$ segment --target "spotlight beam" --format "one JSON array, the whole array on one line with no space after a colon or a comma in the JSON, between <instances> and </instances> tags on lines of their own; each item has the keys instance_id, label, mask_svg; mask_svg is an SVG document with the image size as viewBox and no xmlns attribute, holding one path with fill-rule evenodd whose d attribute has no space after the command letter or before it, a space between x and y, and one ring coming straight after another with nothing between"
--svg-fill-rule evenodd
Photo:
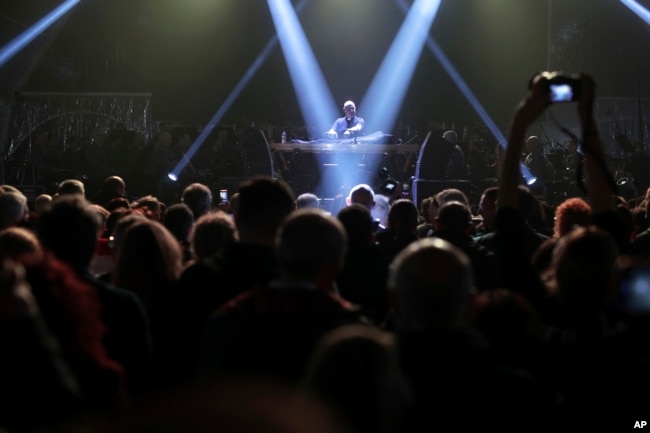
<instances>
[{"instance_id":1,"label":"spotlight beam","mask_svg":"<svg viewBox=\"0 0 650 433\"><path fill-rule=\"evenodd\" d=\"M505 149L507 141L504 135L496 125L471 90L444 52L433 38L429 36L426 41L426 45L430 52L434 55L465 97L488 128L499 144ZM534 183L535 179L528 168L522 163L520 166L523 175L527 182ZM408 6L404 0L395 0L405 14L408 12Z\"/></svg>"},{"instance_id":2,"label":"spotlight beam","mask_svg":"<svg viewBox=\"0 0 650 433\"><path fill-rule=\"evenodd\" d=\"M232 90L192 144L182 159L177 163L172 172L168 174L169 178L176 182L179 175L198 150L203 144L213 130L218 124L237 98L255 75L267 59L273 49L275 49L278 43L278 36L274 35L267 43L244 74L240 80ZM298 14L310 0L303 0L295 7Z\"/></svg>"},{"instance_id":3,"label":"spotlight beam","mask_svg":"<svg viewBox=\"0 0 650 433\"><path fill-rule=\"evenodd\" d=\"M281 46L298 100L303 117L309 126L324 131L328 129L334 116L338 111L335 103L315 57L305 35L296 13L289 0L268 0L268 4Z\"/></svg>"},{"instance_id":4,"label":"spotlight beam","mask_svg":"<svg viewBox=\"0 0 650 433\"><path fill-rule=\"evenodd\" d=\"M410 9L404 3L406 18L402 24L399 31L383 61L363 100L362 106L366 107L369 130L381 129L391 131L397 117L403 99L430 29L440 5L440 0L416 0Z\"/></svg>"},{"instance_id":5,"label":"spotlight beam","mask_svg":"<svg viewBox=\"0 0 650 433\"><path fill-rule=\"evenodd\" d=\"M77 4L82 0L66 0L60 5L22 33L17 37L6 45L0 51L0 67L4 66L10 59L58 20Z\"/></svg>"},{"instance_id":6,"label":"spotlight beam","mask_svg":"<svg viewBox=\"0 0 650 433\"><path fill-rule=\"evenodd\" d=\"M639 4L636 0L620 0L621 2L644 21L650 25L650 11L643 6Z\"/></svg>"}]
</instances>

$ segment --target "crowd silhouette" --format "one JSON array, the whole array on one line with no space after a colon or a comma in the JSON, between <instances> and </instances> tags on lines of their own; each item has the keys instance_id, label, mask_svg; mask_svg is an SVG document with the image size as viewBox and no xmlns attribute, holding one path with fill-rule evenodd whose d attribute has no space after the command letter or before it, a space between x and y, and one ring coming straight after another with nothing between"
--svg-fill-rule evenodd
<instances>
[{"instance_id":1,"label":"crowd silhouette","mask_svg":"<svg viewBox=\"0 0 650 433\"><path fill-rule=\"evenodd\" d=\"M400 193L388 198L388 207L378 218L372 210L381 199L367 183L354 186L340 209L325 209L313 192L297 195L285 180L259 175L243 181L227 201L214 201L211 186L196 181L185 184L175 200L159 196L158 184L136 199L129 194L130 179L109 173L91 195L83 181L67 178L52 195L42 194L31 203L15 185L0 186L0 359L0 429L11 433L44 431L87 432L354 432L467 431L479 429L502 431L623 431L650 417L650 272L636 272L650 269L649 193L629 200L621 196L605 163L603 144L592 112L596 86L590 74L581 74L581 96L576 108L580 119L584 193L552 205L522 183L521 162L529 128L551 103L541 74L515 110L499 169L498 185L488 185L477 198L448 187L417 203ZM156 170L168 170L163 154L156 158ZM159 140L164 149L172 145L171 137L161 133Z\"/></svg>"}]
</instances>

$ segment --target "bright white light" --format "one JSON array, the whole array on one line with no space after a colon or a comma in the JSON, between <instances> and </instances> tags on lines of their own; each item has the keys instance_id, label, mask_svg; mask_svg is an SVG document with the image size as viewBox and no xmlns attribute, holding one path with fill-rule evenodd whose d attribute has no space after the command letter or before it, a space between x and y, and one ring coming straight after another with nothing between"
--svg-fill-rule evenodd
<instances>
[{"instance_id":1,"label":"bright white light","mask_svg":"<svg viewBox=\"0 0 650 433\"><path fill-rule=\"evenodd\" d=\"M178 180L178 176L175 173L171 172L166 176L172 181L175 182Z\"/></svg>"},{"instance_id":2,"label":"bright white light","mask_svg":"<svg viewBox=\"0 0 650 433\"><path fill-rule=\"evenodd\" d=\"M80 1L81 0L67 0L29 28L16 38L0 50L0 67L4 65L10 59L38 36L46 30Z\"/></svg>"},{"instance_id":3,"label":"bright white light","mask_svg":"<svg viewBox=\"0 0 650 433\"><path fill-rule=\"evenodd\" d=\"M289 0L268 0L268 4L277 33L298 99L303 117L308 126L320 131L325 131L331 126L332 120L339 112L316 59L308 42L293 6Z\"/></svg>"},{"instance_id":4,"label":"bright white light","mask_svg":"<svg viewBox=\"0 0 650 433\"><path fill-rule=\"evenodd\" d=\"M400 29L382 63L365 96L361 105L365 107L369 121L366 126L370 130L378 130L391 131L393 127L416 65L430 29L439 8L440 0L416 0L410 9Z\"/></svg>"},{"instance_id":5,"label":"bright white light","mask_svg":"<svg viewBox=\"0 0 650 433\"><path fill-rule=\"evenodd\" d=\"M636 1L634 0L621 0L621 4L622 3L648 24L650 24L650 11Z\"/></svg>"}]
</instances>

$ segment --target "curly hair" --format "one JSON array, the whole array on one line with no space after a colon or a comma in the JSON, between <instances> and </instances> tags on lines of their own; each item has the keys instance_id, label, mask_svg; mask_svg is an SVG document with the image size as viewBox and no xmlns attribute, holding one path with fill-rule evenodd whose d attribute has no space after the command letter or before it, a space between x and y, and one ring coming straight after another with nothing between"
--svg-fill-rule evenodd
<instances>
[{"instance_id":1,"label":"curly hair","mask_svg":"<svg viewBox=\"0 0 650 433\"><path fill-rule=\"evenodd\" d=\"M559 238L570 232L577 226L588 226L591 222L591 207L584 199L577 197L567 199L557 206L555 213L554 232L553 234L555 238Z\"/></svg>"}]
</instances>

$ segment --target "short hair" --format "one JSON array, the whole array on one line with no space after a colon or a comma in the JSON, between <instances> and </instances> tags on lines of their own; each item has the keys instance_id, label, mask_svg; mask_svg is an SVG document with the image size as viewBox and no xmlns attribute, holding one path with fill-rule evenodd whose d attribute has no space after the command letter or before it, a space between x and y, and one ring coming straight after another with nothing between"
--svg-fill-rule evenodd
<instances>
[{"instance_id":1,"label":"short hair","mask_svg":"<svg viewBox=\"0 0 650 433\"><path fill-rule=\"evenodd\" d=\"M261 174L239 184L239 203L236 215L236 222L240 234L244 231L251 231L259 234L275 236L278 228L286 216L290 214L295 208L295 195L289 186L284 180L262 175Z\"/></svg>"},{"instance_id":2,"label":"short hair","mask_svg":"<svg viewBox=\"0 0 650 433\"><path fill-rule=\"evenodd\" d=\"M421 200L419 213L422 219L427 222L431 222L430 213L429 214L429 209L435 199L432 195Z\"/></svg>"},{"instance_id":3,"label":"short hair","mask_svg":"<svg viewBox=\"0 0 650 433\"><path fill-rule=\"evenodd\" d=\"M51 195L47 194L40 194L35 198L34 203L35 213L39 213L47 209L51 206L52 200L53 199Z\"/></svg>"},{"instance_id":4,"label":"short hair","mask_svg":"<svg viewBox=\"0 0 650 433\"><path fill-rule=\"evenodd\" d=\"M497 199L498 201L499 187L495 186L494 186L490 187L488 187L483 191L482 195L484 195L491 200L496 203Z\"/></svg>"},{"instance_id":5,"label":"short hair","mask_svg":"<svg viewBox=\"0 0 650 433\"><path fill-rule=\"evenodd\" d=\"M181 196L181 202L189 206L193 213L195 218L196 219L210 210L212 205L212 192L208 186L204 184L196 182L185 187Z\"/></svg>"},{"instance_id":6,"label":"short hair","mask_svg":"<svg viewBox=\"0 0 650 433\"><path fill-rule=\"evenodd\" d=\"M0 261L9 258L17 260L23 255L34 254L41 256L43 252L41 244L36 235L29 229L22 227L13 226L0 230Z\"/></svg>"},{"instance_id":7,"label":"short hair","mask_svg":"<svg viewBox=\"0 0 650 433\"><path fill-rule=\"evenodd\" d=\"M119 194L124 194L126 190L126 186L125 182L121 177L113 175L108 177L104 179L102 186L102 191L109 192Z\"/></svg>"},{"instance_id":8,"label":"short hair","mask_svg":"<svg viewBox=\"0 0 650 433\"><path fill-rule=\"evenodd\" d=\"M356 203L345 207L339 211L337 217L341 222L346 230L349 244L368 244L373 234L373 223L370 211L364 206Z\"/></svg>"},{"instance_id":9,"label":"short hair","mask_svg":"<svg viewBox=\"0 0 650 433\"><path fill-rule=\"evenodd\" d=\"M59 195L76 194L80 194L85 196L85 187L83 182L77 179L66 179L59 183L57 187L57 191Z\"/></svg>"},{"instance_id":10,"label":"short hair","mask_svg":"<svg viewBox=\"0 0 650 433\"><path fill-rule=\"evenodd\" d=\"M314 277L328 265L334 261L338 263L339 268L343 267L347 246L347 235L344 227L338 219L319 209L300 209L292 213L283 223L279 229L276 244L276 253L279 265L282 270L300 278L310 279Z\"/></svg>"},{"instance_id":11,"label":"short hair","mask_svg":"<svg viewBox=\"0 0 650 433\"><path fill-rule=\"evenodd\" d=\"M463 324L469 296L474 291L474 282L471 262L465 253L447 241L439 238L431 237L414 241L397 255L391 265L388 286L396 295L401 326L407 329L445 328Z\"/></svg>"},{"instance_id":12,"label":"short hair","mask_svg":"<svg viewBox=\"0 0 650 433\"><path fill-rule=\"evenodd\" d=\"M413 230L415 230L418 224L418 210L415 204L410 199L398 199L391 206L388 215L388 223L390 228L407 232Z\"/></svg>"},{"instance_id":13,"label":"short hair","mask_svg":"<svg viewBox=\"0 0 650 433\"><path fill-rule=\"evenodd\" d=\"M469 199L465 193L459 189L455 188L446 188L439 192L434 196L434 201L438 208L442 206L444 203L452 201L459 201L470 207Z\"/></svg>"},{"instance_id":14,"label":"short hair","mask_svg":"<svg viewBox=\"0 0 650 433\"><path fill-rule=\"evenodd\" d=\"M452 130L448 130L443 133L442 137L446 140L452 143L456 144L457 142L457 135L456 131Z\"/></svg>"},{"instance_id":15,"label":"short hair","mask_svg":"<svg viewBox=\"0 0 650 433\"><path fill-rule=\"evenodd\" d=\"M366 184L356 184L350 191L348 198L350 203L358 203L363 205L370 209L375 201L375 196L374 191L370 185Z\"/></svg>"},{"instance_id":16,"label":"short hair","mask_svg":"<svg viewBox=\"0 0 650 433\"><path fill-rule=\"evenodd\" d=\"M465 231L471 222L472 215L468 207L464 203L457 201L451 201L446 203L445 203L439 208L436 220L441 228L449 229L455 231Z\"/></svg>"},{"instance_id":17,"label":"short hair","mask_svg":"<svg viewBox=\"0 0 650 433\"><path fill-rule=\"evenodd\" d=\"M220 249L233 243L237 240L237 232L232 217L219 210L202 215L195 223L192 229L191 236L191 242L193 250L198 260L204 258L216 252Z\"/></svg>"},{"instance_id":18,"label":"short hair","mask_svg":"<svg viewBox=\"0 0 650 433\"><path fill-rule=\"evenodd\" d=\"M7 192L0 193L0 229L10 227L15 225L22 221L28 213L29 210L26 196L20 192L7 191Z\"/></svg>"},{"instance_id":19,"label":"short hair","mask_svg":"<svg viewBox=\"0 0 650 433\"><path fill-rule=\"evenodd\" d=\"M296 200L296 209L307 208L319 208L320 204L318 196L312 193L303 193L298 196Z\"/></svg>"},{"instance_id":20,"label":"short hair","mask_svg":"<svg viewBox=\"0 0 650 433\"><path fill-rule=\"evenodd\" d=\"M99 232L102 222L99 214L84 197L78 194L68 194L59 197L53 201L51 208L40 215L36 220L36 232L44 247L53 252L56 257L72 266L79 271L86 271L94 254Z\"/></svg>"},{"instance_id":21,"label":"short hair","mask_svg":"<svg viewBox=\"0 0 650 433\"><path fill-rule=\"evenodd\" d=\"M192 227L195 221L192 211L185 203L175 203L166 209L162 219L163 224L177 240L185 242L189 240Z\"/></svg>"}]
</instances>

